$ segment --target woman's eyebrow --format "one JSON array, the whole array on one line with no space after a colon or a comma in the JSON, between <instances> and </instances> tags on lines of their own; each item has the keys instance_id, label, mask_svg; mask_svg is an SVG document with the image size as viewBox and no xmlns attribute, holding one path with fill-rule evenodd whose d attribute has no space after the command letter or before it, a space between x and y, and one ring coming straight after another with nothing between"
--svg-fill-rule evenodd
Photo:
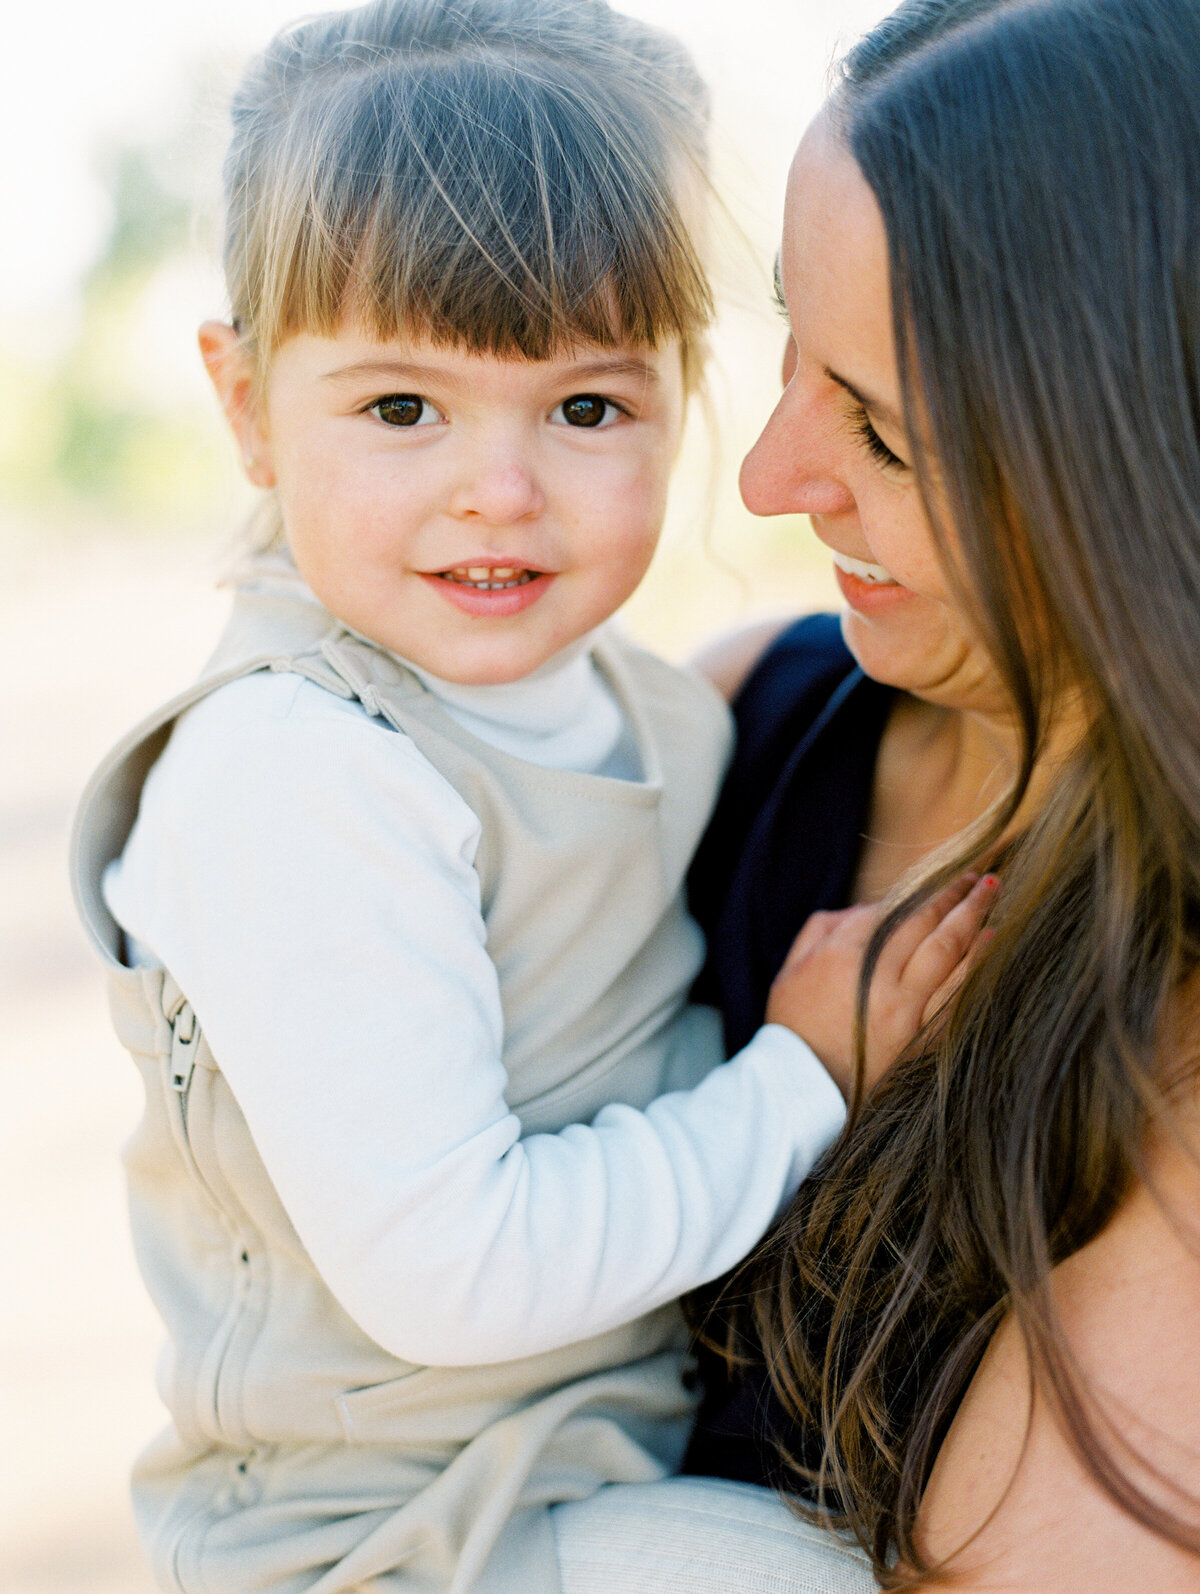
<instances>
[{"instance_id":1,"label":"woman's eyebrow","mask_svg":"<svg viewBox=\"0 0 1200 1594\"><path fill-rule=\"evenodd\" d=\"M775 307L786 320L789 314L784 293L780 255L777 251L773 265L773 289L772 296Z\"/></svg>"},{"instance_id":2,"label":"woman's eyebrow","mask_svg":"<svg viewBox=\"0 0 1200 1594\"><path fill-rule=\"evenodd\" d=\"M872 397L835 371L827 367L824 373L827 377L846 391L870 414L900 435L905 435L906 429L902 420L894 409L884 402Z\"/></svg>"}]
</instances>

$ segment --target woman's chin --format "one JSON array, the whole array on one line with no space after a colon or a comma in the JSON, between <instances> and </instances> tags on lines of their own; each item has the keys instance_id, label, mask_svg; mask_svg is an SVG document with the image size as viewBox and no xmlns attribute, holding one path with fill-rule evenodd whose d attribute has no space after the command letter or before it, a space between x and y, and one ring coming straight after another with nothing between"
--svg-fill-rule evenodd
<instances>
[{"instance_id":1,"label":"woman's chin","mask_svg":"<svg viewBox=\"0 0 1200 1594\"><path fill-rule=\"evenodd\" d=\"M869 616L853 606L843 609L841 621L844 642L865 674L875 681L951 707L968 707L967 702L958 702L953 683L976 678L976 672L966 668L972 644L948 626L942 605L938 605L939 614L929 614L930 600L916 599L911 603Z\"/></svg>"}]
</instances>

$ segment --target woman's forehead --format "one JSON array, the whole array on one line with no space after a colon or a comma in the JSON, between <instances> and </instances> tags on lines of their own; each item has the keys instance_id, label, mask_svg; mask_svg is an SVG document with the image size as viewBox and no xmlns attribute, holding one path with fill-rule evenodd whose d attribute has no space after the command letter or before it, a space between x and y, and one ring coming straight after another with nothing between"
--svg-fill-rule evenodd
<instances>
[{"instance_id":1,"label":"woman's forehead","mask_svg":"<svg viewBox=\"0 0 1200 1594\"><path fill-rule=\"evenodd\" d=\"M799 145L789 176L780 259L780 281L792 329L802 355L855 377L872 390L896 397L897 387L887 237L877 201L827 111L812 124Z\"/></svg>"}]
</instances>

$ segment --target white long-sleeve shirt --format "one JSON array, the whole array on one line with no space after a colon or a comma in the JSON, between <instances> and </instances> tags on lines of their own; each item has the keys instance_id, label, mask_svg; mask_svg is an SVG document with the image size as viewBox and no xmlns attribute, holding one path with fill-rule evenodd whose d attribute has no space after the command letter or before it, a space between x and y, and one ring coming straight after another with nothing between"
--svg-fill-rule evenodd
<instances>
[{"instance_id":1,"label":"white long-sleeve shirt","mask_svg":"<svg viewBox=\"0 0 1200 1594\"><path fill-rule=\"evenodd\" d=\"M138 820L121 859L106 872L105 897L142 959L167 966L191 1001L296 1231L333 1294L363 1329L392 1354L415 1364L464 1365L510 1360L602 1333L720 1274L750 1250L842 1124L845 1108L835 1084L798 1036L772 1025L693 1090L660 1097L644 1111L611 1104L590 1124L525 1137L506 1103L501 1004L473 864L480 831L478 818L407 737L296 675L259 673L220 688L184 715L145 785ZM636 775L621 713L584 650L522 682L499 688L452 687L423 675L452 716L504 750L553 767Z\"/></svg>"}]
</instances>

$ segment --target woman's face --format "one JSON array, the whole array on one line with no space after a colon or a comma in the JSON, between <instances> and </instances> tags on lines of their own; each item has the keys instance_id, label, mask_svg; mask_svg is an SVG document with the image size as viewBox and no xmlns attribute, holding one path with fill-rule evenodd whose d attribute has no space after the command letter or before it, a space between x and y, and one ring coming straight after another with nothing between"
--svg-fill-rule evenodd
<instances>
[{"instance_id":1,"label":"woman's face","mask_svg":"<svg viewBox=\"0 0 1200 1594\"><path fill-rule=\"evenodd\" d=\"M983 710L999 708L1000 692L990 662L951 592L910 466L909 424L902 410L893 333L886 234L875 198L826 113L819 117L800 144L788 183L779 281L791 332L784 363L785 392L740 472L742 497L755 514L807 513L819 538L833 551L836 575L846 601L843 627L846 643L868 675L942 705Z\"/></svg>"}]
</instances>

